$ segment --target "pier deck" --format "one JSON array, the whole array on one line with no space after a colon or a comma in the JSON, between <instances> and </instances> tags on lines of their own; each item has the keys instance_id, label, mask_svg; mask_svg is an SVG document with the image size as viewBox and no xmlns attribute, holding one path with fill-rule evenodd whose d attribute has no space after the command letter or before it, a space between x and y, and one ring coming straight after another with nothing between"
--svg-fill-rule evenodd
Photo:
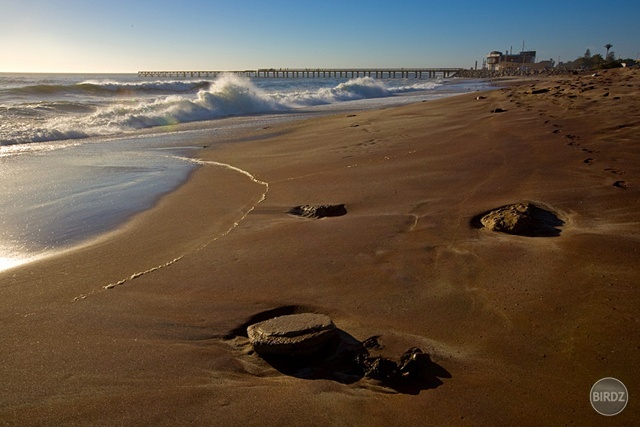
<instances>
[{"instance_id":1,"label":"pier deck","mask_svg":"<svg viewBox=\"0 0 640 427\"><path fill-rule=\"evenodd\" d=\"M254 70L214 71L138 71L138 77L215 77L222 74L229 73L259 78L319 78L323 77L346 78L364 77L387 78L415 78L420 79L424 77L432 78L441 77L445 78L454 76L463 69L457 68L314 68L263 68Z\"/></svg>"}]
</instances>

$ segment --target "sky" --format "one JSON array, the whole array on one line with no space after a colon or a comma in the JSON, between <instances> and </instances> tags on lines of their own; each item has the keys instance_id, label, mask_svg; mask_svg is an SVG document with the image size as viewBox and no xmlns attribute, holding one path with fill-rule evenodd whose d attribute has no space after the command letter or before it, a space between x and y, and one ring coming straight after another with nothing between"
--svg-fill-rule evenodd
<instances>
[{"instance_id":1,"label":"sky","mask_svg":"<svg viewBox=\"0 0 640 427\"><path fill-rule=\"evenodd\" d=\"M583 55L588 48L592 54L605 54L604 44L611 43L617 56L636 59L640 54L640 0L525 1L406 0L219 0L0 0L0 72L136 72L142 70L239 70L263 68L374 67L475 67L492 50L505 51L536 50L538 60L569 61Z\"/></svg>"}]
</instances>

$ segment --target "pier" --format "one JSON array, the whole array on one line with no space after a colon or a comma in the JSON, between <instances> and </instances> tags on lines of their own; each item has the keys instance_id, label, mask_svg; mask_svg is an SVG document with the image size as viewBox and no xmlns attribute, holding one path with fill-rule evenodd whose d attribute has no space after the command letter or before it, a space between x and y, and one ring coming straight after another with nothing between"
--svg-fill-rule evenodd
<instances>
[{"instance_id":1,"label":"pier","mask_svg":"<svg viewBox=\"0 0 640 427\"><path fill-rule=\"evenodd\" d=\"M217 71L138 71L138 77L171 77L175 78L214 77L227 73L242 75L247 77L264 78L350 78L364 77L387 78L435 78L440 77L444 78L453 77L463 69L457 68L313 68L276 68L264 68L255 70Z\"/></svg>"}]
</instances>

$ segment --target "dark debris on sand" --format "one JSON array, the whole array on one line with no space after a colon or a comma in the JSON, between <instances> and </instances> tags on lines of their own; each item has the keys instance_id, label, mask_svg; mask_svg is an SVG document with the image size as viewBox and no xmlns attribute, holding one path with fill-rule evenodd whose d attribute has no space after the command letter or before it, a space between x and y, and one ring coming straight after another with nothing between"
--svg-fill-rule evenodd
<instances>
[{"instance_id":1,"label":"dark debris on sand","mask_svg":"<svg viewBox=\"0 0 640 427\"><path fill-rule=\"evenodd\" d=\"M336 217L345 215L347 212L346 208L344 204L339 204L335 205L302 205L294 207L287 212L290 214L307 218L314 218L316 219L328 217Z\"/></svg>"}]
</instances>

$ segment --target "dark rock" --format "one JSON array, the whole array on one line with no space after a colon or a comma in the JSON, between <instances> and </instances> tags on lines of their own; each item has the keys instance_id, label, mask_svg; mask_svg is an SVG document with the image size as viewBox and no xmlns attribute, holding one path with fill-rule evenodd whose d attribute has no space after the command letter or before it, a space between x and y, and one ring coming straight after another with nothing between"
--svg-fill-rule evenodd
<instances>
[{"instance_id":1,"label":"dark rock","mask_svg":"<svg viewBox=\"0 0 640 427\"><path fill-rule=\"evenodd\" d=\"M443 383L440 378L451 378L451 374L441 366L431 360L428 354L424 353L419 348L410 348L401 358L400 363L378 354L373 355L362 343L345 332L338 329L336 335L311 353L292 353L289 348L285 353L268 354L258 353L264 360L281 373L298 378L311 379L324 379L336 381L345 384L352 384L366 377L378 381L381 386L388 387L403 394L419 394L421 390L439 387Z\"/></svg>"},{"instance_id":2,"label":"dark rock","mask_svg":"<svg viewBox=\"0 0 640 427\"><path fill-rule=\"evenodd\" d=\"M491 113L502 113L507 111L501 108L497 108L493 110L491 110Z\"/></svg>"},{"instance_id":3,"label":"dark rock","mask_svg":"<svg viewBox=\"0 0 640 427\"><path fill-rule=\"evenodd\" d=\"M541 94L546 93L550 91L550 89L547 89L546 88L542 89L532 90L531 94Z\"/></svg>"},{"instance_id":4,"label":"dark rock","mask_svg":"<svg viewBox=\"0 0 640 427\"><path fill-rule=\"evenodd\" d=\"M288 211L290 214L307 218L315 218L317 219L327 217L335 217L345 215L347 212L346 208L344 204L337 205L305 205L297 206Z\"/></svg>"},{"instance_id":5,"label":"dark rock","mask_svg":"<svg viewBox=\"0 0 640 427\"><path fill-rule=\"evenodd\" d=\"M327 342L337 335L337 329L329 317L325 315L312 313L304 313L281 316L251 325L247 329L247 334L254 349L259 355L301 356L308 355L318 352Z\"/></svg>"},{"instance_id":6,"label":"dark rock","mask_svg":"<svg viewBox=\"0 0 640 427\"><path fill-rule=\"evenodd\" d=\"M366 358L361 362L363 363L365 376L373 378L384 382L391 381L396 381L399 379L398 366L395 361L380 357L376 357L374 358Z\"/></svg>"},{"instance_id":7,"label":"dark rock","mask_svg":"<svg viewBox=\"0 0 640 427\"><path fill-rule=\"evenodd\" d=\"M363 341L362 344L366 349L382 349L383 347L379 342L379 336L373 336Z\"/></svg>"},{"instance_id":8,"label":"dark rock","mask_svg":"<svg viewBox=\"0 0 640 427\"><path fill-rule=\"evenodd\" d=\"M429 355L423 352L421 349L415 347L408 350L402 355L399 369L401 376L419 379L424 378L426 370L427 370L432 362Z\"/></svg>"},{"instance_id":9,"label":"dark rock","mask_svg":"<svg viewBox=\"0 0 640 427\"><path fill-rule=\"evenodd\" d=\"M627 185L625 181L617 181L612 185L618 188L625 189L627 189Z\"/></svg>"},{"instance_id":10,"label":"dark rock","mask_svg":"<svg viewBox=\"0 0 640 427\"><path fill-rule=\"evenodd\" d=\"M399 364L387 358L379 356L372 356L366 351L360 353L355 359L355 363L359 368L363 376L378 380L384 385L401 392L414 394L422 389L439 387L442 383L441 378L451 378L451 374L445 369L431 360L430 356L416 346L407 350L401 357Z\"/></svg>"}]
</instances>

